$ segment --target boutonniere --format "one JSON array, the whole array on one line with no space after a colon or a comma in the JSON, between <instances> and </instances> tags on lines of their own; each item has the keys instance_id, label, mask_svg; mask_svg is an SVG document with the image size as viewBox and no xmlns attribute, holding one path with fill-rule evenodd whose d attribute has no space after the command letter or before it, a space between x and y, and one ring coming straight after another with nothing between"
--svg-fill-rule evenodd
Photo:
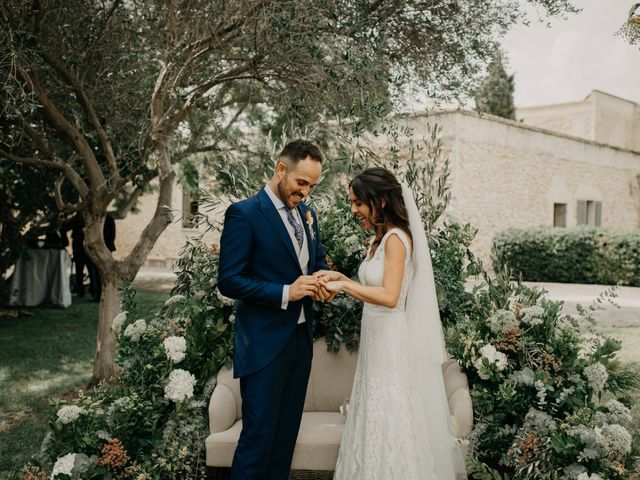
<instances>
[{"instance_id":1,"label":"boutonniere","mask_svg":"<svg viewBox=\"0 0 640 480\"><path fill-rule=\"evenodd\" d=\"M312 240L315 240L315 234L313 228L314 220L310 210L309 209L306 213L306 221L308 225L309 229L310 236Z\"/></svg>"}]
</instances>

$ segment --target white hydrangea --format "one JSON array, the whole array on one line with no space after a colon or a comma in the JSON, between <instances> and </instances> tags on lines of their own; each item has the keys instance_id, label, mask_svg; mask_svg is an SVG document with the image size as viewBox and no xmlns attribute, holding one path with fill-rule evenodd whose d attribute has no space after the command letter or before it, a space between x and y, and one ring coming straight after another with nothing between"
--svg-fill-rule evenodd
<instances>
[{"instance_id":1,"label":"white hydrangea","mask_svg":"<svg viewBox=\"0 0 640 480\"><path fill-rule=\"evenodd\" d=\"M70 453L57 459L52 470L51 479L55 479L57 475L62 474L70 476L72 475L72 471L74 467L76 454L74 453Z\"/></svg>"},{"instance_id":2,"label":"white hydrangea","mask_svg":"<svg viewBox=\"0 0 640 480\"><path fill-rule=\"evenodd\" d=\"M188 371L180 369L174 369L169 376L169 381L164 390L167 399L177 403L192 397L195 383L195 376L189 373Z\"/></svg>"},{"instance_id":3,"label":"white hydrangea","mask_svg":"<svg viewBox=\"0 0 640 480\"><path fill-rule=\"evenodd\" d=\"M225 306L232 306L236 303L235 302L234 300L230 298L225 296L217 289L216 294L221 303Z\"/></svg>"},{"instance_id":4,"label":"white hydrangea","mask_svg":"<svg viewBox=\"0 0 640 480\"><path fill-rule=\"evenodd\" d=\"M514 380L517 384L527 386L533 386L535 381L535 372L527 367L522 368L524 369L513 372L510 377Z\"/></svg>"},{"instance_id":5,"label":"white hydrangea","mask_svg":"<svg viewBox=\"0 0 640 480\"><path fill-rule=\"evenodd\" d=\"M186 354L186 350L187 346L185 337L180 336L170 336L164 339L163 344L165 351L167 355L173 363L179 363L185 358Z\"/></svg>"},{"instance_id":6,"label":"white hydrangea","mask_svg":"<svg viewBox=\"0 0 640 480\"><path fill-rule=\"evenodd\" d=\"M363 246L361 241L357 235L353 234L344 240L344 247L346 250L348 256L353 255L360 252L362 250Z\"/></svg>"},{"instance_id":7,"label":"white hydrangea","mask_svg":"<svg viewBox=\"0 0 640 480\"><path fill-rule=\"evenodd\" d=\"M520 311L521 317L523 322L527 323L532 326L535 326L543 323L543 319L545 311L542 307L535 305L534 306L523 308Z\"/></svg>"},{"instance_id":8,"label":"white hydrangea","mask_svg":"<svg viewBox=\"0 0 640 480\"><path fill-rule=\"evenodd\" d=\"M127 326L124 332L124 336L130 339L135 342L139 340L144 332L145 332L147 327L146 323L144 319L138 319L134 323Z\"/></svg>"},{"instance_id":9,"label":"white hydrangea","mask_svg":"<svg viewBox=\"0 0 640 480\"><path fill-rule=\"evenodd\" d=\"M489 328L495 333L500 333L512 328L520 326L515 314L511 311L507 310L497 310L488 320Z\"/></svg>"},{"instance_id":10,"label":"white hydrangea","mask_svg":"<svg viewBox=\"0 0 640 480\"><path fill-rule=\"evenodd\" d=\"M60 408L57 413L57 417L62 424L69 424L77 420L81 415L85 415L87 413L85 409L75 405L67 405Z\"/></svg>"},{"instance_id":11,"label":"white hydrangea","mask_svg":"<svg viewBox=\"0 0 640 480\"><path fill-rule=\"evenodd\" d=\"M587 471L585 467L577 463L574 463L563 468L564 472L567 479L573 480L577 479L580 474Z\"/></svg>"},{"instance_id":12,"label":"white hydrangea","mask_svg":"<svg viewBox=\"0 0 640 480\"><path fill-rule=\"evenodd\" d=\"M589 474L585 472L578 475L577 480L603 480L601 476L597 474L593 474L589 475Z\"/></svg>"},{"instance_id":13,"label":"white hydrangea","mask_svg":"<svg viewBox=\"0 0 640 480\"><path fill-rule=\"evenodd\" d=\"M474 363L475 368L477 369L481 378L485 379L489 378L486 373L482 370L483 364L483 359L486 358L490 364L495 366L498 371L503 371L507 366L508 362L507 357L504 353L497 351L493 345L487 344L481 348L479 352L482 355L476 359Z\"/></svg>"},{"instance_id":14,"label":"white hydrangea","mask_svg":"<svg viewBox=\"0 0 640 480\"><path fill-rule=\"evenodd\" d=\"M601 430L601 436L599 439L598 446L609 453L609 455L617 458L625 456L631 452L632 444L632 437L625 427L617 424L603 426Z\"/></svg>"},{"instance_id":15,"label":"white hydrangea","mask_svg":"<svg viewBox=\"0 0 640 480\"><path fill-rule=\"evenodd\" d=\"M610 423L625 425L631 423L632 419L632 415L630 409L623 404L617 400L611 398L605 405L607 412L607 418Z\"/></svg>"},{"instance_id":16,"label":"white hydrangea","mask_svg":"<svg viewBox=\"0 0 640 480\"><path fill-rule=\"evenodd\" d=\"M604 388L608 379L608 373L605 366L601 362L597 362L593 364L586 367L583 371L584 374L587 379L589 384L595 392L601 392Z\"/></svg>"},{"instance_id":17,"label":"white hydrangea","mask_svg":"<svg viewBox=\"0 0 640 480\"><path fill-rule=\"evenodd\" d=\"M127 312L122 312L119 314L113 319L111 328L116 334L118 336L120 335L123 326L126 321L127 317Z\"/></svg>"},{"instance_id":18,"label":"white hydrangea","mask_svg":"<svg viewBox=\"0 0 640 480\"><path fill-rule=\"evenodd\" d=\"M578 436L583 444L588 447L595 447L601 440L602 436L600 428L594 428L588 427L584 425L579 425L567 429L567 433L572 436Z\"/></svg>"},{"instance_id":19,"label":"white hydrangea","mask_svg":"<svg viewBox=\"0 0 640 480\"><path fill-rule=\"evenodd\" d=\"M164 305L167 306L169 306L179 302L185 299L186 298L184 295L176 294L178 295L174 295L167 300L166 300Z\"/></svg>"}]
</instances>

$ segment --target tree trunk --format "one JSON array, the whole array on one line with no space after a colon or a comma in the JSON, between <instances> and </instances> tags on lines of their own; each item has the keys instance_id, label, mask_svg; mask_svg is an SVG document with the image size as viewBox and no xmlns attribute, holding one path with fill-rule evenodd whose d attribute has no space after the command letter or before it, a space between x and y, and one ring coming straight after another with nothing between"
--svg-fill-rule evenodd
<instances>
[{"instance_id":1,"label":"tree trunk","mask_svg":"<svg viewBox=\"0 0 640 480\"><path fill-rule=\"evenodd\" d=\"M105 245L103 235L103 223L107 204L93 204L88 209L95 208L95 212L89 215L85 232L85 246L88 254L94 262L102 278L102 291L93 375L91 384L95 385L102 380L109 380L118 373L115 358L116 337L111 328L113 319L120 311L120 299L118 288L122 280L132 281L147 258L159 236L171 222L172 216L170 211L174 174L171 165L170 137L166 136L159 144L156 154L159 175L159 190L156 208L154 215L145 228L133 249L126 258L116 261Z\"/></svg>"},{"instance_id":2,"label":"tree trunk","mask_svg":"<svg viewBox=\"0 0 640 480\"><path fill-rule=\"evenodd\" d=\"M116 339L114 333L111 328L113 319L120 311L120 298L118 290L118 286L116 278L111 276L106 276L100 271L102 278L102 295L100 300L99 315L99 322L97 335L96 350L93 373L91 384L96 384L101 380L109 380L117 374L117 368L114 360Z\"/></svg>"}]
</instances>

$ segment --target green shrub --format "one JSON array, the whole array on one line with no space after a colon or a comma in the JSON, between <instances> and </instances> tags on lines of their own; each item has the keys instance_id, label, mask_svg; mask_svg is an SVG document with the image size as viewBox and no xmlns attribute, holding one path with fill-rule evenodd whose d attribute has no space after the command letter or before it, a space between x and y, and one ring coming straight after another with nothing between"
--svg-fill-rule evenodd
<instances>
[{"instance_id":1,"label":"green shrub","mask_svg":"<svg viewBox=\"0 0 640 480\"><path fill-rule=\"evenodd\" d=\"M596 284L615 284L640 286L640 232L622 232L602 228L581 226L568 228L539 227L526 229L508 229L496 235L493 240L494 270L499 262L507 263L515 275L520 276L525 280L532 281Z\"/></svg>"}]
</instances>

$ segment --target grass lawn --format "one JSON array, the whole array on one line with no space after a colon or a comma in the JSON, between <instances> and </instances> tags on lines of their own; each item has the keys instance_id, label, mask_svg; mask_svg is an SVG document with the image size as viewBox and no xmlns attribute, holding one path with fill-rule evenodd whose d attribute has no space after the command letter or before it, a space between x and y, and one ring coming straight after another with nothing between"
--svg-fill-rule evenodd
<instances>
[{"instance_id":1,"label":"grass lawn","mask_svg":"<svg viewBox=\"0 0 640 480\"><path fill-rule=\"evenodd\" d=\"M15 319L0 317L0 479L8 479L39 450L41 441L46 432L49 397L72 396L77 390L85 387L91 376L95 347L98 317L98 304L82 298L74 297L72 306L65 310L57 308L37 308L23 309L34 315ZM160 307L169 294L164 292L138 291L136 296L138 312L147 317Z\"/></svg>"}]
</instances>

